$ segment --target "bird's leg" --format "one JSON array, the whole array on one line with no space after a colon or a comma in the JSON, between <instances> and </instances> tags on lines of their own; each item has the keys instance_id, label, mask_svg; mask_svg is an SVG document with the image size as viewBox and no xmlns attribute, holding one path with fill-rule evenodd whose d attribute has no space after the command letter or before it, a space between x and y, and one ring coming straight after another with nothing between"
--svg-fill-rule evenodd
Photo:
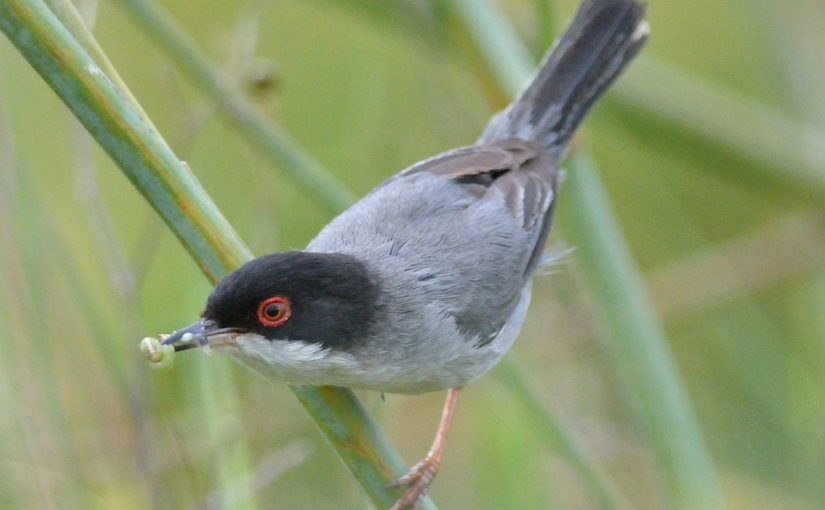
<instances>
[{"instance_id":1,"label":"bird's leg","mask_svg":"<svg viewBox=\"0 0 825 510\"><path fill-rule=\"evenodd\" d=\"M426 457L393 483L392 487L407 486L407 491L402 498L397 501L391 510L398 510L415 508L420 498L424 496L435 477L439 469L447 436L460 389L452 387L448 392L434 441Z\"/></svg>"}]
</instances>

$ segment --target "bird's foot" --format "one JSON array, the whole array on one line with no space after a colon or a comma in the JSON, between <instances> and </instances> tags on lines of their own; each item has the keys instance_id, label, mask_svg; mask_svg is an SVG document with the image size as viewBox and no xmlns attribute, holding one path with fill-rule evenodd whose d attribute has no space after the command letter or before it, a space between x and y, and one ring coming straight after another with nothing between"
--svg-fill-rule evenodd
<instances>
[{"instance_id":1,"label":"bird's foot","mask_svg":"<svg viewBox=\"0 0 825 510\"><path fill-rule=\"evenodd\" d=\"M420 500L427 492L428 488L432 483L439 469L439 461L428 456L410 469L407 473L399 478L391 484L391 487L406 487L408 491L393 506L390 510L398 510L413 509L417 508Z\"/></svg>"}]
</instances>

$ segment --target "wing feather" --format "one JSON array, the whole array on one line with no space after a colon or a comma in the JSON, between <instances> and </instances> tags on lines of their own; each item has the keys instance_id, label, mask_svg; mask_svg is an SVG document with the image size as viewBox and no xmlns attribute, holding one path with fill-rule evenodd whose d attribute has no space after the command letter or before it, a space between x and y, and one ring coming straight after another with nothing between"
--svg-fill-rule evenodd
<instances>
[{"instance_id":1,"label":"wing feather","mask_svg":"<svg viewBox=\"0 0 825 510\"><path fill-rule=\"evenodd\" d=\"M481 200L492 200L501 192L509 212L520 221L523 228L530 233L535 243L525 268L525 274L531 273L536 267L551 225L554 198L559 181L559 170L554 158L547 155L539 143L516 138L511 138L453 150L417 164L397 176L404 177L423 172L445 177L467 187Z\"/></svg>"}]
</instances>

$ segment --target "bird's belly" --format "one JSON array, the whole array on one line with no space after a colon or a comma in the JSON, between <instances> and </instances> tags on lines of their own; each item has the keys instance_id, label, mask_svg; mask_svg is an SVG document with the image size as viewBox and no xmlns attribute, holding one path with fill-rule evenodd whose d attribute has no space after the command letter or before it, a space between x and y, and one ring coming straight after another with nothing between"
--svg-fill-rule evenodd
<instances>
[{"instance_id":1,"label":"bird's belly","mask_svg":"<svg viewBox=\"0 0 825 510\"><path fill-rule=\"evenodd\" d=\"M368 389L391 393L417 393L462 387L474 381L495 366L510 349L520 333L531 298L531 284L529 281L523 289L518 303L510 316L493 341L480 346L478 341L458 337L425 343L425 348L397 357L385 356L370 356L367 352L363 357L359 356L359 373L344 386Z\"/></svg>"}]
</instances>

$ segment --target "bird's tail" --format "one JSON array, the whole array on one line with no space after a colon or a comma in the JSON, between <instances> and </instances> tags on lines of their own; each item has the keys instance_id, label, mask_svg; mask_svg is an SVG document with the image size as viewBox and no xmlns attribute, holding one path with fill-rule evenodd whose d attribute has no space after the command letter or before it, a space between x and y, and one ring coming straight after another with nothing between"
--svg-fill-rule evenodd
<instances>
[{"instance_id":1,"label":"bird's tail","mask_svg":"<svg viewBox=\"0 0 825 510\"><path fill-rule=\"evenodd\" d=\"M514 137L538 141L551 153L563 153L581 121L594 103L605 91L644 45L650 28L644 19L645 6L635 0L585 0L568 28L545 58L542 67L532 82L510 106L492 120L483 133L480 143Z\"/></svg>"}]
</instances>

